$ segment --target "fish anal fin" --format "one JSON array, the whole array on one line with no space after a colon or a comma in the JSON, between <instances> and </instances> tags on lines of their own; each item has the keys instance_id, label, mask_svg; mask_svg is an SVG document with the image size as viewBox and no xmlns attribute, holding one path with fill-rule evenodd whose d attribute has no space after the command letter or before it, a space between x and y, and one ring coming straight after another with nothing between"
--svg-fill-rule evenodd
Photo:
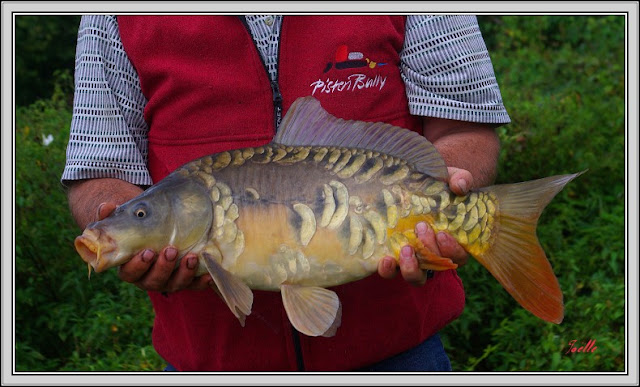
<instances>
[{"instance_id":1,"label":"fish anal fin","mask_svg":"<svg viewBox=\"0 0 640 387\"><path fill-rule=\"evenodd\" d=\"M410 239L416 255L420 269L425 270L443 271L453 269L457 269L458 265L449 258L440 256L434 253L424 245L424 243L416 236ZM414 231L410 231L411 234L415 235Z\"/></svg>"},{"instance_id":2,"label":"fish anal fin","mask_svg":"<svg viewBox=\"0 0 640 387\"><path fill-rule=\"evenodd\" d=\"M249 287L240 279L222 267L212 255L204 251L201 255L207 269L210 274L219 293L231 311L238 319L244 328L246 318L251 312L253 300L253 293Z\"/></svg>"},{"instance_id":3,"label":"fish anal fin","mask_svg":"<svg viewBox=\"0 0 640 387\"><path fill-rule=\"evenodd\" d=\"M281 291L284 306L290 321L295 328L300 332L309 336L322 336L329 337L334 336L341 322L341 316L342 306L336 293L324 288L285 284L281 284Z\"/></svg>"},{"instance_id":4,"label":"fish anal fin","mask_svg":"<svg viewBox=\"0 0 640 387\"><path fill-rule=\"evenodd\" d=\"M443 271L453 269L457 269L458 265L449 258L439 256L433 253L428 250L424 251L420 251L416 250L419 266L420 269L425 270Z\"/></svg>"},{"instance_id":5,"label":"fish anal fin","mask_svg":"<svg viewBox=\"0 0 640 387\"><path fill-rule=\"evenodd\" d=\"M443 271L453 269L457 269L458 265L453 262L450 258L439 256L426 247L422 241L418 238L413 230L405 230L405 231L392 234L390 241L396 259L399 259L400 253L400 249L404 246L411 246L414 250L418 263L420 269L425 270Z\"/></svg>"}]
</instances>

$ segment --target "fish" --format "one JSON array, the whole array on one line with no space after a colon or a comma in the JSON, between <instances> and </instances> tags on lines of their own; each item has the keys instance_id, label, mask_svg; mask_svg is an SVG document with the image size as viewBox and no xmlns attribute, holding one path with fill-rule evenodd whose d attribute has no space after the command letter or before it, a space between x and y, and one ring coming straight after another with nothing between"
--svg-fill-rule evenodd
<instances>
[{"instance_id":1,"label":"fish","mask_svg":"<svg viewBox=\"0 0 640 387\"><path fill-rule=\"evenodd\" d=\"M294 100L273 140L264 146L230 150L205 156L183 165L133 199L117 207L111 215L89 225L74 241L75 249L91 271L100 272L125 263L145 248L159 250L168 245L177 246L179 260L190 252L199 256L196 275L211 274L213 286L243 327L253 306L253 290L281 292L284 309L293 327L307 336L334 336L341 323L342 304L332 287L362 279L376 273L379 260L386 256L399 257L400 249L407 244L414 248L421 270L457 270L457 264L428 250L414 232L417 222L426 222L437 232L443 231L453 236L468 253L483 265L521 306L545 321L560 324L564 317L563 295L550 263L536 236L537 222L544 208L566 184L584 172L547 177L520 183L495 185L473 190L460 197L449 190L447 166L434 145L418 133L385 123L347 120L330 115L315 98L308 96Z\"/></svg>"}]
</instances>

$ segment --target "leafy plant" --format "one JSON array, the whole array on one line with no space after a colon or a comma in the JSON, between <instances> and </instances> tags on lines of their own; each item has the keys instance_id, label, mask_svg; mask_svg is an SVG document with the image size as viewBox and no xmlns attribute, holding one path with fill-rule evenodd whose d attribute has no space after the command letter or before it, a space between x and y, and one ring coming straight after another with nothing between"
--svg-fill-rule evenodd
<instances>
[{"instance_id":1,"label":"leafy plant","mask_svg":"<svg viewBox=\"0 0 640 387\"><path fill-rule=\"evenodd\" d=\"M65 162L65 150L68 139L71 114L67 94L63 93L69 81L68 77L60 76L51 99L38 101L27 107L19 107L16 112L15 149L16 184L15 197L15 281L16 371L85 370L160 370L163 363L151 346L150 333L153 320L153 312L145 293L133 286L119 280L114 273L107 273L91 281L87 280L87 269L77 255L72 243L79 230L69 213L64 188L59 181Z\"/></svg>"},{"instance_id":2,"label":"leafy plant","mask_svg":"<svg viewBox=\"0 0 640 387\"><path fill-rule=\"evenodd\" d=\"M74 60L78 26L81 16L65 15L15 15L15 36L16 48L15 52L16 96L16 103L23 106L33 103L39 99L47 99L51 97L58 72L72 72L74 67Z\"/></svg>"}]
</instances>

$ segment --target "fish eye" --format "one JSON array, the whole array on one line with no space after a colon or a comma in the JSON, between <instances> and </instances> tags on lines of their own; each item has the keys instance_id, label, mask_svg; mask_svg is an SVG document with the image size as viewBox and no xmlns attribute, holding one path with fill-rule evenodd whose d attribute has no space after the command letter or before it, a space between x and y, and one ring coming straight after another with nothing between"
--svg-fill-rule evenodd
<instances>
[{"instance_id":1,"label":"fish eye","mask_svg":"<svg viewBox=\"0 0 640 387\"><path fill-rule=\"evenodd\" d=\"M134 212L136 217L140 218L144 218L146 216L146 212L143 208L139 208Z\"/></svg>"}]
</instances>

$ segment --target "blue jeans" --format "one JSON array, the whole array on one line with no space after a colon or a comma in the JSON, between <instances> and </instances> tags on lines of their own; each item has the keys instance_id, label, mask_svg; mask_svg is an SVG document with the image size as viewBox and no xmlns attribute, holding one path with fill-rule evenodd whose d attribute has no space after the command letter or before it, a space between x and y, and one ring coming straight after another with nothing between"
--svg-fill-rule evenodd
<instances>
[{"instance_id":1,"label":"blue jeans","mask_svg":"<svg viewBox=\"0 0 640 387\"><path fill-rule=\"evenodd\" d=\"M435 334L417 346L399 354L386 359L372 365L355 370L355 371L366 372L407 372L452 371L451 365L438 334Z\"/></svg>"},{"instance_id":2,"label":"blue jeans","mask_svg":"<svg viewBox=\"0 0 640 387\"><path fill-rule=\"evenodd\" d=\"M451 365L438 334L436 334L417 346L404 352L372 365L355 370L359 372L406 372L451 371ZM177 371L170 363L163 371Z\"/></svg>"}]
</instances>

